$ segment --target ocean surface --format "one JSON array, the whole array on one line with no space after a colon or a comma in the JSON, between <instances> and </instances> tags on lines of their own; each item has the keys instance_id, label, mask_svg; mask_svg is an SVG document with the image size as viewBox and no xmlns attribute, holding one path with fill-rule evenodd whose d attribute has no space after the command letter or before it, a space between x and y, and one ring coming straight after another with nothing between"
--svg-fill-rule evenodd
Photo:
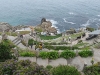
<instances>
[{"instance_id":1,"label":"ocean surface","mask_svg":"<svg viewBox=\"0 0 100 75\"><path fill-rule=\"evenodd\" d=\"M12 25L14 26L19 25L32 25L34 26L40 24L42 18L46 18L46 19L51 21L54 27L55 26L59 31L60 32L64 31L70 28L76 28L88 26L98 28L96 27L100 26L100 0L0 0L0 22L7 22Z\"/></svg>"}]
</instances>

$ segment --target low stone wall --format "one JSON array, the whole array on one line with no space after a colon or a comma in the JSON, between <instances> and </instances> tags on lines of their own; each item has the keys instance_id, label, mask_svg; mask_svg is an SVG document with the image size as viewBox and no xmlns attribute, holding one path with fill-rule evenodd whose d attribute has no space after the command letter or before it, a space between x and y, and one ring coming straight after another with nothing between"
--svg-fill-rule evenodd
<instances>
[{"instance_id":1,"label":"low stone wall","mask_svg":"<svg viewBox=\"0 0 100 75\"><path fill-rule=\"evenodd\" d=\"M45 67L48 65L54 66L63 65L67 65L67 60L63 58L59 58L54 60L45 59L34 57L19 57L18 60L30 60L31 62L35 62L39 65L43 65Z\"/></svg>"}]
</instances>

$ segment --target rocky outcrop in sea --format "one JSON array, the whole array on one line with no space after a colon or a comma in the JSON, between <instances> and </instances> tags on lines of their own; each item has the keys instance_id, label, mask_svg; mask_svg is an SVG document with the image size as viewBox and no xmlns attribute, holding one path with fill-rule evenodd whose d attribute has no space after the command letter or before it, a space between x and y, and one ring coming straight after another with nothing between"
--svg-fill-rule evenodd
<instances>
[{"instance_id":1,"label":"rocky outcrop in sea","mask_svg":"<svg viewBox=\"0 0 100 75\"><path fill-rule=\"evenodd\" d=\"M57 34L57 29L54 27L52 27L52 23L50 21L46 21L46 19L44 18L42 18L41 23L40 25L36 26L36 28L41 28L43 32L45 32Z\"/></svg>"}]
</instances>

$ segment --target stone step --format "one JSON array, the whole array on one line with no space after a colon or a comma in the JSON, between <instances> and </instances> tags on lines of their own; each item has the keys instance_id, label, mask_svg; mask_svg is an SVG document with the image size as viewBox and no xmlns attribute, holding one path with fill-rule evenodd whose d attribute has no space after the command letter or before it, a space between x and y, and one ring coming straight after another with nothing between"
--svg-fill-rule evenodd
<instances>
[{"instance_id":1,"label":"stone step","mask_svg":"<svg viewBox=\"0 0 100 75\"><path fill-rule=\"evenodd\" d=\"M16 42L15 45L17 45L21 43L21 40L20 40Z\"/></svg>"}]
</instances>

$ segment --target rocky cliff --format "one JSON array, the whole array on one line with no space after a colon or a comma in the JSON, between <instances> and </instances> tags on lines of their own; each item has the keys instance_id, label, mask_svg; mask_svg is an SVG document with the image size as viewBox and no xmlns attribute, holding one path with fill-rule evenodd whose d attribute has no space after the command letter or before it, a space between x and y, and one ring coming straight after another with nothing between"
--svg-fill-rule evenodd
<instances>
[{"instance_id":1,"label":"rocky cliff","mask_svg":"<svg viewBox=\"0 0 100 75\"><path fill-rule=\"evenodd\" d=\"M12 27L9 23L1 22L0 23L0 32L4 31L8 31L12 29Z\"/></svg>"},{"instance_id":2,"label":"rocky cliff","mask_svg":"<svg viewBox=\"0 0 100 75\"><path fill-rule=\"evenodd\" d=\"M46 21L46 20L47 19L43 18L42 17L41 24L37 26L37 28L41 28L43 32L53 33L56 34L57 33L57 29L54 27L52 27L52 23L50 21Z\"/></svg>"}]
</instances>

